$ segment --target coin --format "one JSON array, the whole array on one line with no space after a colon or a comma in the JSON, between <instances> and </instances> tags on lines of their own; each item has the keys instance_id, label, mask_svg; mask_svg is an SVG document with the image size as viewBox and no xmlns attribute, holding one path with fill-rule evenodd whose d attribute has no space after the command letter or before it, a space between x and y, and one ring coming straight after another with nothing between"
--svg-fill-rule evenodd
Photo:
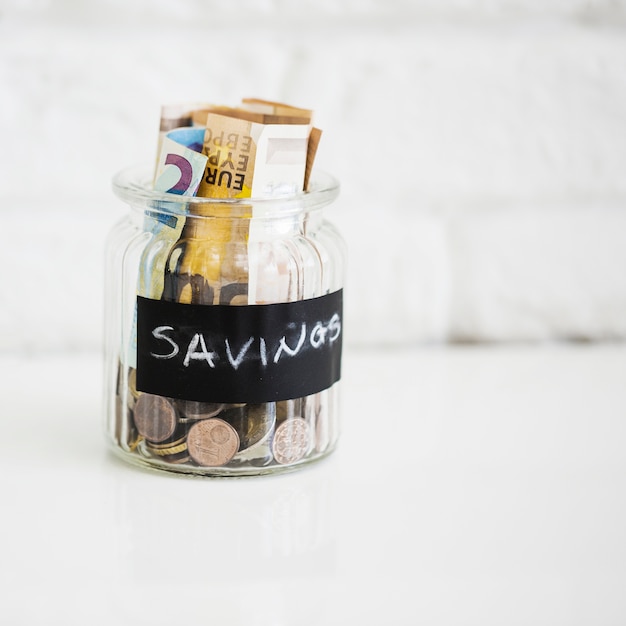
<instances>
[{"instance_id":1,"label":"coin","mask_svg":"<svg viewBox=\"0 0 626 626\"><path fill-rule=\"evenodd\" d=\"M182 437L175 440L160 444L148 443L146 447L157 456L167 456L174 455L187 450L187 445L186 438Z\"/></svg>"},{"instance_id":2,"label":"coin","mask_svg":"<svg viewBox=\"0 0 626 626\"><path fill-rule=\"evenodd\" d=\"M169 438L175 432L177 421L177 415L176 410L172 403L165 397L144 393L138 397L134 410L134 422L139 433L145 437L145 439L154 442L162 442Z\"/></svg>"},{"instance_id":3,"label":"coin","mask_svg":"<svg viewBox=\"0 0 626 626\"><path fill-rule=\"evenodd\" d=\"M250 447L254 445L264 438L267 433L273 428L275 421L275 403L263 403L261 404L249 404L247 410L247 422L245 434L245 448Z\"/></svg>"},{"instance_id":4,"label":"coin","mask_svg":"<svg viewBox=\"0 0 626 626\"><path fill-rule=\"evenodd\" d=\"M187 439L188 451L191 457L198 465L210 467L222 466L229 462L238 450L240 441L237 432L230 424L219 418L212 418L196 422L190 429Z\"/></svg>"},{"instance_id":5,"label":"coin","mask_svg":"<svg viewBox=\"0 0 626 626\"><path fill-rule=\"evenodd\" d=\"M181 415L185 418L194 420L201 419L206 419L214 417L220 413L224 407L224 404L216 403L202 402L187 400L179 400L177 403L177 407Z\"/></svg>"},{"instance_id":6,"label":"coin","mask_svg":"<svg viewBox=\"0 0 626 626\"><path fill-rule=\"evenodd\" d=\"M238 434L240 439L240 450L244 450L254 445L264 438L273 427L275 419L275 408L273 403L262 403L260 404L249 404L224 410L220 417L234 427Z\"/></svg>"},{"instance_id":7,"label":"coin","mask_svg":"<svg viewBox=\"0 0 626 626\"><path fill-rule=\"evenodd\" d=\"M122 396L116 394L115 399L115 419L113 423L115 442L123 447L129 446L138 438L138 432L131 417L132 413L131 409L123 402Z\"/></svg>"},{"instance_id":8,"label":"coin","mask_svg":"<svg viewBox=\"0 0 626 626\"><path fill-rule=\"evenodd\" d=\"M296 399L292 399L276 402L276 422L279 424L286 420L303 415L302 409L303 401L302 397Z\"/></svg>"},{"instance_id":9,"label":"coin","mask_svg":"<svg viewBox=\"0 0 626 626\"><path fill-rule=\"evenodd\" d=\"M139 397L140 393L137 389L136 384L136 368L129 368L128 377L128 387L130 394L135 400Z\"/></svg>"},{"instance_id":10,"label":"coin","mask_svg":"<svg viewBox=\"0 0 626 626\"><path fill-rule=\"evenodd\" d=\"M282 465L294 463L302 458L305 454L309 444L310 435L308 425L304 419L297 417L285 421L276 429L272 443L272 452L277 463Z\"/></svg>"},{"instance_id":11,"label":"coin","mask_svg":"<svg viewBox=\"0 0 626 626\"><path fill-rule=\"evenodd\" d=\"M128 383L127 390L123 390L126 395L127 405L130 410L134 410L135 405L138 398L141 394L136 388L136 369L130 367L128 371L127 381Z\"/></svg>"}]
</instances>

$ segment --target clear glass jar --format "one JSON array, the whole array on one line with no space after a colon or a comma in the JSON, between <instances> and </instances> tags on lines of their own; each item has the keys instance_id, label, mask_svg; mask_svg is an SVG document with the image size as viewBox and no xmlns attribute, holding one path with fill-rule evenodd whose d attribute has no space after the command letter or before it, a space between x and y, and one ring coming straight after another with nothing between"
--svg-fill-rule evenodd
<instances>
[{"instance_id":1,"label":"clear glass jar","mask_svg":"<svg viewBox=\"0 0 626 626\"><path fill-rule=\"evenodd\" d=\"M114 451L129 462L157 469L206 476L233 476L265 474L291 470L328 455L336 446L339 432L339 396L342 334L342 294L345 266L345 243L335 228L324 218L323 209L338 197L339 183L328 174L314 173L308 192L285 197L266 199L218 199L190 197L152 191L149 169L129 168L115 175L112 189L131 209L110 232L106 243L105 328L105 400L106 434Z\"/></svg>"}]
</instances>

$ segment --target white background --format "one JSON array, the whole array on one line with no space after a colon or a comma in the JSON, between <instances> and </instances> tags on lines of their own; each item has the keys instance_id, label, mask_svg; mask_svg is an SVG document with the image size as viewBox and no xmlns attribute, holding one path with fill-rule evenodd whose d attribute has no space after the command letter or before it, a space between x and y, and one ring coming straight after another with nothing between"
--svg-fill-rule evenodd
<instances>
[{"instance_id":1,"label":"white background","mask_svg":"<svg viewBox=\"0 0 626 626\"><path fill-rule=\"evenodd\" d=\"M626 622L626 130L626 3L622 0L272 0L0 0L0 436L0 622L16 626L224 624L241 625L623 626ZM103 246L106 233L127 210L111 193L111 176L122 167L154 160L161 103L206 100L232 105L250 95L313 109L323 134L316 165L340 178L343 193L327 214L343 231L349 247L340 444L331 458L292 475L238 480L188 480L141 471L113 459L102 437Z\"/></svg>"},{"instance_id":2,"label":"white background","mask_svg":"<svg viewBox=\"0 0 626 626\"><path fill-rule=\"evenodd\" d=\"M233 104L248 96L282 101L315 110L315 122L324 132L316 165L340 178L343 195L327 214L341 229L349 244L350 266L346 290L346 339L352 345L411 345L453 340L625 339L626 326L626 3L618 0L417 0L212 2L196 0L158 1L3 0L0 4L0 208L3 222L0 245L4 282L0 295L0 351L98 350L102 323L102 249L106 232L126 209L110 190L110 178L121 167L154 159L160 104L190 100Z\"/></svg>"},{"instance_id":3,"label":"white background","mask_svg":"<svg viewBox=\"0 0 626 626\"><path fill-rule=\"evenodd\" d=\"M626 621L626 457L623 452L626 439L626 352L620 345L421 348L413 351L350 350L344 358L342 436L338 449L328 459L292 474L242 479L189 479L139 470L108 454L99 429L99 358L87 355L0 359L4 451L0 458L0 490L3 506L0 522L0 605L3 623L13 626L159 626L175 624L224 624L228 626L381 626L622 626Z\"/></svg>"}]
</instances>

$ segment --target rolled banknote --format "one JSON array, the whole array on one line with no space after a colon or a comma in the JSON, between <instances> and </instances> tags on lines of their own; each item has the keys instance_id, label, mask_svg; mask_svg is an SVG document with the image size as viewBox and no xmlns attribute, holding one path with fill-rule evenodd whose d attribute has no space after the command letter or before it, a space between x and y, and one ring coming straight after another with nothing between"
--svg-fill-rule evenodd
<instances>
[{"instance_id":1,"label":"rolled banknote","mask_svg":"<svg viewBox=\"0 0 626 626\"><path fill-rule=\"evenodd\" d=\"M154 190L185 196L195 196L204 172L207 157L201 153L204 134L204 127L184 127L172 129L164 133L160 143L161 147L155 172ZM155 299L159 299L163 293L165 265L169 251L180 238L184 224L184 218L173 214L155 211L146 211L144 215L143 230L152 235L150 242L144 249L140 260L137 290L138 295ZM126 361L130 367L136 367L136 310L135 310Z\"/></svg>"},{"instance_id":2,"label":"rolled banknote","mask_svg":"<svg viewBox=\"0 0 626 626\"><path fill-rule=\"evenodd\" d=\"M243 98L241 102L241 107L247 110L274 116L284 116L292 118L301 118L303 123L312 123L313 114L312 110L296 107L283 103L254 98Z\"/></svg>"},{"instance_id":3,"label":"rolled banknote","mask_svg":"<svg viewBox=\"0 0 626 626\"><path fill-rule=\"evenodd\" d=\"M194 118L195 111L206 109L211 105L204 103L179 103L177 104L169 104L161 106L158 139L156 152L157 158L160 154L162 141L166 134L173 129L192 126L197 124ZM204 125L203 121L200 125Z\"/></svg>"},{"instance_id":4,"label":"rolled banknote","mask_svg":"<svg viewBox=\"0 0 626 626\"><path fill-rule=\"evenodd\" d=\"M204 138L204 130L201 126L175 129L167 133L163 139L157 163L154 185L154 190L183 195L194 196L202 179L208 158L201 152Z\"/></svg>"},{"instance_id":5,"label":"rolled banknote","mask_svg":"<svg viewBox=\"0 0 626 626\"><path fill-rule=\"evenodd\" d=\"M195 196L203 175L208 158L200 152L204 136L204 128L200 127L176 128L167 132L163 140L157 166L154 186L155 190L186 196ZM162 213L146 213L143 230L153 235L152 241L145 249L141 259L138 290L140 295L156 299L160 298L163 290L163 278L167 253L180 237L183 228L184 218ZM161 250L161 254L154 253Z\"/></svg>"},{"instance_id":6,"label":"rolled banknote","mask_svg":"<svg viewBox=\"0 0 626 626\"><path fill-rule=\"evenodd\" d=\"M218 112L210 111L207 116L203 150L208 159L204 177L198 189L198 196L225 198L268 197L295 193L303 189L310 129L310 124L301 122L303 118L295 118L298 123L268 123L274 116L237 109L222 109Z\"/></svg>"},{"instance_id":7,"label":"rolled banknote","mask_svg":"<svg viewBox=\"0 0 626 626\"><path fill-rule=\"evenodd\" d=\"M312 124L313 110L296 107L283 103L253 98L243 98L241 107L244 109L268 115L289 117L290 119L301 118L302 123ZM306 161L306 165L303 189L308 190L310 175L322 132L319 128L312 127L308 143Z\"/></svg>"}]
</instances>

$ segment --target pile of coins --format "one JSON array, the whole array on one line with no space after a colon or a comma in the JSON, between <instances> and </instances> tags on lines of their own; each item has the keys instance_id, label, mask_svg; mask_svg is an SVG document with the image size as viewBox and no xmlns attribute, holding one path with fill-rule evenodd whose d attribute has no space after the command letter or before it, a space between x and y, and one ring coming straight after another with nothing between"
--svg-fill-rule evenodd
<instances>
[{"instance_id":1,"label":"pile of coins","mask_svg":"<svg viewBox=\"0 0 626 626\"><path fill-rule=\"evenodd\" d=\"M297 464L315 449L313 433L308 420L304 418L307 401L311 404L315 397L255 404L250 403L232 404L211 403L177 399L136 391L136 369L128 368L127 385L118 385L118 424L125 425L127 450L161 463L211 468L241 464L256 467ZM126 412L121 409L126 404Z\"/></svg>"}]
</instances>

